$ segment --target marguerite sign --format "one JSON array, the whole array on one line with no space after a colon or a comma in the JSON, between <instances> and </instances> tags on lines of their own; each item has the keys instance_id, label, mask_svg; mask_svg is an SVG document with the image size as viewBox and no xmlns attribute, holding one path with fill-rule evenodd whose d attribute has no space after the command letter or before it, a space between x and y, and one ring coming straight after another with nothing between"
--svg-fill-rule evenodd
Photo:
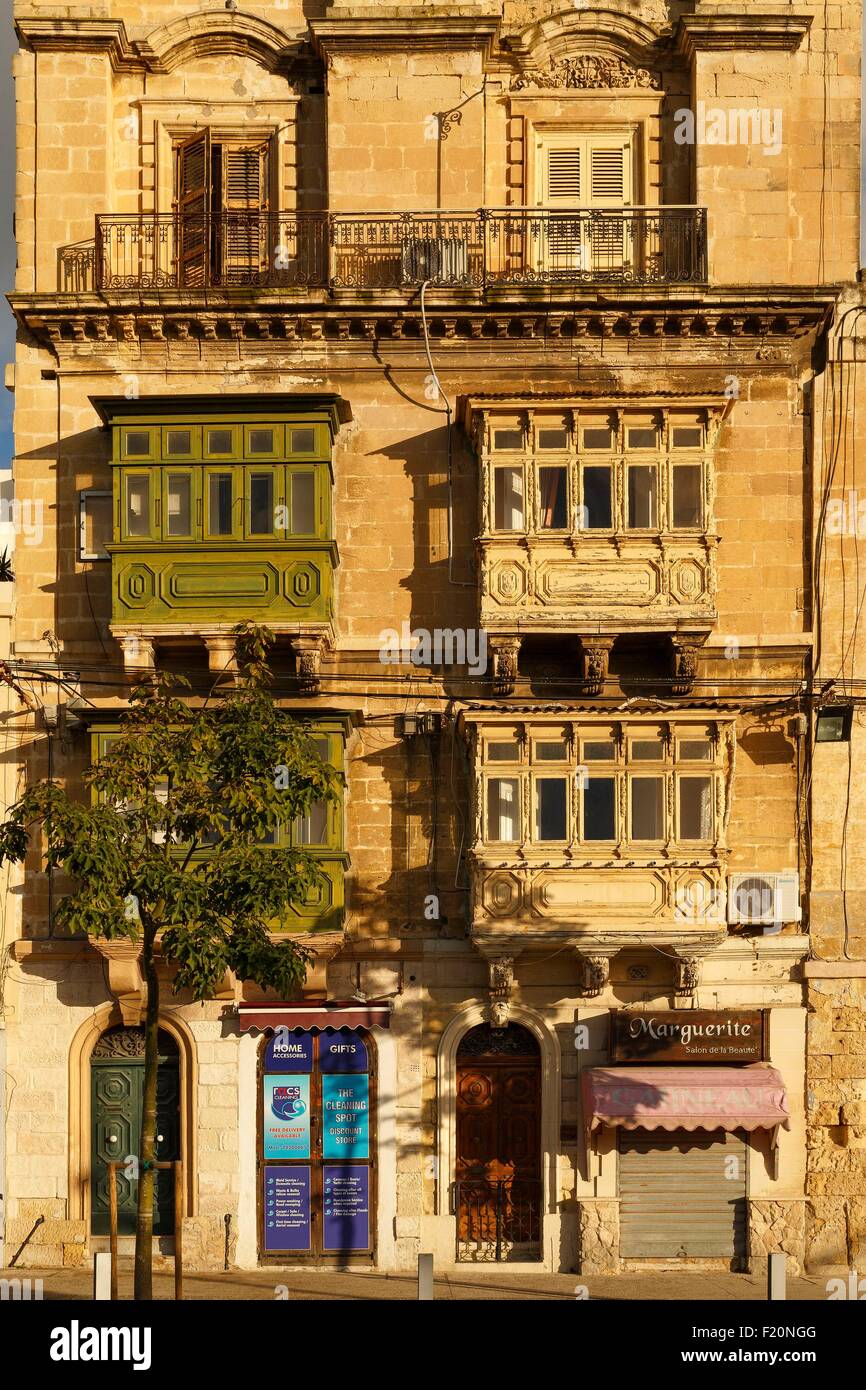
<instances>
[{"instance_id":1,"label":"marguerite sign","mask_svg":"<svg viewBox=\"0 0 866 1390\"><path fill-rule=\"evenodd\" d=\"M670 1011L644 1011L614 1010L611 1014L611 1061L679 1062L753 1062L766 1058L765 1016L762 1011L720 1011L698 1010Z\"/></svg>"}]
</instances>

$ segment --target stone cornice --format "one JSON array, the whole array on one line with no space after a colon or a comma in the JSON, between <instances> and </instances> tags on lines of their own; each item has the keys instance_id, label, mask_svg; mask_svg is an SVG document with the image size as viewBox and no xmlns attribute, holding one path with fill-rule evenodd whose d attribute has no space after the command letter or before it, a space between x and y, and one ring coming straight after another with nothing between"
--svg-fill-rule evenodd
<instances>
[{"instance_id":1,"label":"stone cornice","mask_svg":"<svg viewBox=\"0 0 866 1390\"><path fill-rule=\"evenodd\" d=\"M685 15L680 21L676 40L678 53L690 60L697 52L726 50L780 50L794 52L800 47L812 24L812 15L780 14L727 14Z\"/></svg>"},{"instance_id":2,"label":"stone cornice","mask_svg":"<svg viewBox=\"0 0 866 1390\"><path fill-rule=\"evenodd\" d=\"M35 16L17 18L16 27L19 38L25 46L35 51L79 51L108 54L113 71L141 70L144 65L128 37L124 21L105 18L43 18Z\"/></svg>"},{"instance_id":3,"label":"stone cornice","mask_svg":"<svg viewBox=\"0 0 866 1390\"><path fill-rule=\"evenodd\" d=\"M481 49L487 57L498 34L500 22L498 16L471 15L455 16L422 14L383 15L378 13L370 17L348 16L344 19L330 18L309 21L315 49L325 57L340 52L435 50L439 51Z\"/></svg>"}]
</instances>

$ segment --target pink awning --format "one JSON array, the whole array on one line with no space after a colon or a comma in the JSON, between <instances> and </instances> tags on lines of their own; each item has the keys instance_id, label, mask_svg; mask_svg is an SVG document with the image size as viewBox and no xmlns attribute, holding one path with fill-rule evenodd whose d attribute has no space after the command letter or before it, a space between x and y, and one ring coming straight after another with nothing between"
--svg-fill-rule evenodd
<instances>
[{"instance_id":1,"label":"pink awning","mask_svg":"<svg viewBox=\"0 0 866 1390\"><path fill-rule=\"evenodd\" d=\"M696 1130L775 1130L779 1127L791 1128L785 1086L778 1071L768 1065L739 1067L655 1066L590 1068L582 1072L584 1119L588 1133L604 1125L631 1129Z\"/></svg>"},{"instance_id":2,"label":"pink awning","mask_svg":"<svg viewBox=\"0 0 866 1390\"><path fill-rule=\"evenodd\" d=\"M263 1031L280 1027L309 1029L373 1027L389 1028L391 1008L389 1001L347 1002L318 1000L289 1003L239 1003L238 1008L240 1032Z\"/></svg>"}]
</instances>

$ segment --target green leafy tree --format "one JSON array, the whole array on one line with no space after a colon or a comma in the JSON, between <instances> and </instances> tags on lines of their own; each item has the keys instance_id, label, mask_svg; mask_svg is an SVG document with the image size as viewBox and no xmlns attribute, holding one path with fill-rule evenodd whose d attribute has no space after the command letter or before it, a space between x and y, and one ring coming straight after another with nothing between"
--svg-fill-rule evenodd
<instances>
[{"instance_id":1,"label":"green leafy tree","mask_svg":"<svg viewBox=\"0 0 866 1390\"><path fill-rule=\"evenodd\" d=\"M307 726L274 705L267 656L271 632L250 624L237 629L237 683L196 704L183 677L158 674L134 690L110 749L85 776L93 794L88 802L74 799L56 781L42 781L26 790L0 827L0 861L24 861L32 837L40 835L45 862L69 875L74 889L57 904L54 925L74 935L140 941L142 973L146 984L145 1065L135 1256L135 1298L152 1298L152 1248L159 1005L157 954L175 967L173 992L189 991L196 1000L208 999L228 971L288 998L305 977L310 951L294 939L273 939L275 926L323 880L320 868L308 850L263 844L317 802L339 796L337 773L319 757Z\"/></svg>"}]
</instances>

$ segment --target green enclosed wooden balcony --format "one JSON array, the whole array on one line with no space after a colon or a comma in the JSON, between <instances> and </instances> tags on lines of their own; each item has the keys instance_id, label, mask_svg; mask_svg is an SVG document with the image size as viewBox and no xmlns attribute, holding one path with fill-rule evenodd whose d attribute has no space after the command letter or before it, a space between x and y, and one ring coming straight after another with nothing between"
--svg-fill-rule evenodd
<instances>
[{"instance_id":1,"label":"green enclosed wooden balcony","mask_svg":"<svg viewBox=\"0 0 866 1390\"><path fill-rule=\"evenodd\" d=\"M332 644L334 627L334 572L338 563L332 512L332 447L341 417L336 398L241 397L222 401L202 397L94 401L112 434L113 538L108 547L112 568L112 629L132 666L153 665L155 648L197 637L206 643L215 670L227 663L232 627L248 618L259 621L293 642L300 675L316 675L322 650Z\"/></svg>"}]
</instances>

